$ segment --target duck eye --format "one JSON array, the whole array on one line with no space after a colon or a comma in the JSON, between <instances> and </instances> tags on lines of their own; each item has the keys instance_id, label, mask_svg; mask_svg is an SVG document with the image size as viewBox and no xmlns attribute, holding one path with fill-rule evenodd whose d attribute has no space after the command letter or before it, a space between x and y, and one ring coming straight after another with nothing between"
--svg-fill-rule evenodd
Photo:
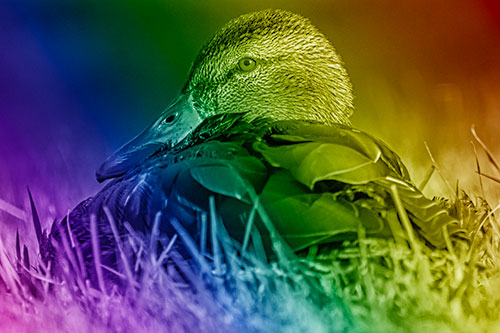
<instances>
[{"instance_id":1,"label":"duck eye","mask_svg":"<svg viewBox=\"0 0 500 333\"><path fill-rule=\"evenodd\" d=\"M239 60L239 67L242 71L247 72L252 71L256 66L256 62L254 59L248 58L243 58Z\"/></svg>"}]
</instances>

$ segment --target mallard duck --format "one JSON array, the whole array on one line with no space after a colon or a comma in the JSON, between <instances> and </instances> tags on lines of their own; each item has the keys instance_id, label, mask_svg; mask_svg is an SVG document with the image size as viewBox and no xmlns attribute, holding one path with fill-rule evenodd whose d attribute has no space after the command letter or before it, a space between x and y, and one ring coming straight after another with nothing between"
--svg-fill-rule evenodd
<instances>
[{"instance_id":1,"label":"mallard duck","mask_svg":"<svg viewBox=\"0 0 500 333\"><path fill-rule=\"evenodd\" d=\"M293 251L300 251L314 244L325 244L356 238L361 228L368 237L408 237L393 227L403 218L394 201L397 197L416 234L430 246L445 247L445 233L453 235L459 232L458 222L434 201L426 198L415 186L399 157L386 144L364 132L351 127L349 118L354 109L351 83L339 55L324 35L302 16L287 11L271 9L247 14L230 21L203 47L193 63L187 81L178 98L143 132L119 149L102 164L96 173L98 182L108 181L107 185L94 196L82 202L63 220L54 224L49 238L56 244L70 228L88 261L93 260L90 240L90 216L95 213L103 262L112 267L116 257L116 244L108 222L110 217L116 222L120 233L127 233L122 223L127 222L137 231L149 232L157 218L161 232L170 238L181 230L195 242L210 242L206 225L207 216L215 214L232 238L246 246L249 227L260 231L264 244L275 234L282 238Z\"/></svg>"}]
</instances>

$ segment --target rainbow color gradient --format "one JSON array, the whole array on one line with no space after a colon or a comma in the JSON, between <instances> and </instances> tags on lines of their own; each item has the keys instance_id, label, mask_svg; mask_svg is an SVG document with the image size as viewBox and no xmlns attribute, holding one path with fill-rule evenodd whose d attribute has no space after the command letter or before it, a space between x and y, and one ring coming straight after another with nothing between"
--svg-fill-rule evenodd
<instances>
[{"instance_id":1,"label":"rainbow color gradient","mask_svg":"<svg viewBox=\"0 0 500 333\"><path fill-rule=\"evenodd\" d=\"M499 297L494 295L500 284L499 220L495 209L500 203L500 173L491 160L499 157L500 109L500 7L495 0L381 1L314 0L234 2L225 0L204 1L107 1L7 0L0 3L0 213L0 331L193 331L272 330L345 331L478 330L500 330ZM403 158L416 184L422 183L430 170L435 170L423 193L451 199L464 220L486 226L482 241L489 258L474 258L464 249L448 252L408 252L389 242L374 242L361 235L359 246L321 257L316 266L307 261L293 264L304 269L284 270L282 266L251 267L272 277L261 278L262 293L242 286L233 311L221 287L213 300L209 291L200 291L200 299L166 288L154 296L139 296L155 305L138 305L125 296L93 295L93 306L77 304L63 287L43 300L27 299L13 288L19 276L15 272L16 231L32 259L37 257L27 186L33 195L44 229L101 187L95 180L95 170L109 154L148 125L176 97L185 82L188 70L200 47L227 21L241 14L267 8L282 8L308 17L335 46L342 57L353 84L355 96L354 126L382 139ZM145 289L154 290L164 277L158 272ZM470 203L458 200L459 187L470 196ZM263 307L255 310L255 297L268 298ZM137 314L138 309L152 312L161 307L159 316ZM328 299L322 299L310 285L323 289ZM288 275L294 279L294 284L287 284L277 277ZM164 297L175 299L172 303L162 304ZM485 269L473 271L471 262ZM422 290L442 290L427 295ZM399 319L408 314L407 323ZM380 266L385 257L389 264Z\"/></svg>"}]
</instances>

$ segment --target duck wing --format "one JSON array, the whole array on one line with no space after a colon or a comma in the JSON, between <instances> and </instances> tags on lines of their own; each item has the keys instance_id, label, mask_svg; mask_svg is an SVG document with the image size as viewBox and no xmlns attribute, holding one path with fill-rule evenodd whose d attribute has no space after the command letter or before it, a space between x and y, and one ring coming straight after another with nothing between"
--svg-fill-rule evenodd
<instances>
[{"instance_id":1,"label":"duck wing","mask_svg":"<svg viewBox=\"0 0 500 333\"><path fill-rule=\"evenodd\" d=\"M53 226L50 239L58 241L69 232L80 247L85 263L92 267L92 251L90 227L90 216L95 215L103 264L115 267L118 253L109 218L113 219L121 237L126 237L125 221L137 231L151 233L156 217L160 216L159 231L169 239L180 232L188 236L203 252L212 246L208 222L214 214L232 237L242 243L248 242L248 232L258 229L264 248L268 248L274 231L284 238L293 250L298 251L311 245L357 238L361 227L368 236L389 237L393 235L388 220L397 216L391 193L395 188L411 221L422 237L435 247L445 247L445 231L452 235L460 232L457 221L435 202L426 198L411 181L407 171L397 155L380 141L360 131L344 126L328 126L295 121L285 121L257 127L235 122L224 131L205 140L195 140L175 151L158 154L124 175L111 181L101 192L79 204L67 217Z\"/></svg>"},{"instance_id":2,"label":"duck wing","mask_svg":"<svg viewBox=\"0 0 500 333\"><path fill-rule=\"evenodd\" d=\"M461 234L458 221L452 217L436 202L425 197L411 181L407 170L397 155L381 141L361 131L341 125L330 126L292 121L283 121L275 124L265 140L256 141L253 146L272 167L287 171L288 184L292 179L305 187L310 191L287 196L282 184L286 182L280 172L272 175L262 193L269 200L265 201L276 222L293 228L295 234L327 233L329 227L334 231L339 222L330 223L336 218L347 223L340 208L337 212L326 209L320 213L331 214L329 218L307 218L324 209L317 201L323 202L328 201L327 206L333 207L343 200L349 202L362 225L366 228L366 234L377 236L386 235L389 230L385 221L394 217L397 210L393 200L394 192L398 194L409 218L422 237L429 243L436 247L445 247L445 231L449 235ZM305 203L314 198L317 208ZM356 231L352 223L350 231ZM272 179L281 176L280 181ZM296 208L301 206L308 207L303 209ZM380 225L377 230L377 221ZM335 201L335 205L330 204Z\"/></svg>"}]
</instances>

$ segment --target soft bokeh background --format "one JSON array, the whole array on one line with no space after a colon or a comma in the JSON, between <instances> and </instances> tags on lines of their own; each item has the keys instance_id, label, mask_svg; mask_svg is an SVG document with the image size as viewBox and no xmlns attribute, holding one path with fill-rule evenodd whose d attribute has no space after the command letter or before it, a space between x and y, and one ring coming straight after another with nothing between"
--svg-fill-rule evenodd
<instances>
[{"instance_id":1,"label":"soft bokeh background","mask_svg":"<svg viewBox=\"0 0 500 333\"><path fill-rule=\"evenodd\" d=\"M473 194L481 194L472 148L470 128L474 123L478 133L499 159L500 101L500 7L495 0L377 1L362 0L314 1L174 1L2 0L0 4L0 201L0 205L11 210L13 214L0 213L4 227L24 228L21 220L11 216L24 214L5 203L24 209L27 205L26 186L30 186L45 222L60 215L100 187L94 179L94 171L107 155L150 123L181 89L191 62L204 42L228 20L242 13L271 7L291 10L309 18L334 43L345 62L352 79L357 98L353 124L383 139L400 154L408 165L416 183L420 183L431 163L424 146L427 142L444 175L453 187L459 179L461 185ZM451 196L450 191L438 177L434 176L425 193ZM498 184L484 179L486 194L492 205L497 205ZM479 151L480 160L487 173L498 176L488 165L483 153Z\"/></svg>"}]
</instances>

